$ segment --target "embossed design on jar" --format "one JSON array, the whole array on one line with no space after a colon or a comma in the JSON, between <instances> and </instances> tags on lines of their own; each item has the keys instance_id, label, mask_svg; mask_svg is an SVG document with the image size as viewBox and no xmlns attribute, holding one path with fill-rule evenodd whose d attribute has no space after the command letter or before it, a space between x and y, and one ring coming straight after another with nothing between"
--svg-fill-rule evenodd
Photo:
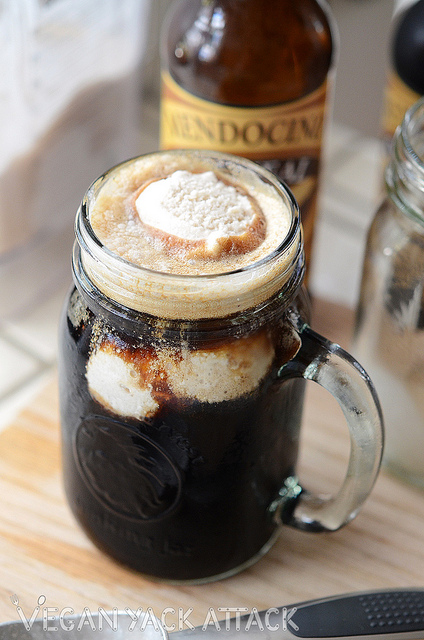
<instances>
[{"instance_id":1,"label":"embossed design on jar","mask_svg":"<svg viewBox=\"0 0 424 640\"><path fill-rule=\"evenodd\" d=\"M181 476L175 465L166 452L146 436L118 421L108 417L92 415L87 418L79 425L74 438L74 455L81 474L89 490L102 505L116 515L133 520L147 521L163 516L173 509L179 502L181 491Z\"/></svg>"}]
</instances>

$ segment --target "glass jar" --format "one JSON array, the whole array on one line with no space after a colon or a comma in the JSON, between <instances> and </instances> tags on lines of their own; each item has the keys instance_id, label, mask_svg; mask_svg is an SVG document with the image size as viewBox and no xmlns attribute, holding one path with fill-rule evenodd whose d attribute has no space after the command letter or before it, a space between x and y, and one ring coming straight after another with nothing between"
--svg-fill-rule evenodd
<instances>
[{"instance_id":1,"label":"glass jar","mask_svg":"<svg viewBox=\"0 0 424 640\"><path fill-rule=\"evenodd\" d=\"M424 215L424 102L422 98L409 110L394 137L390 161L385 176L387 195L377 212L370 228L364 260L363 275L354 338L354 351L372 377L381 401L386 424L385 464L402 477L424 487Z\"/></svg>"},{"instance_id":2,"label":"glass jar","mask_svg":"<svg viewBox=\"0 0 424 640\"><path fill-rule=\"evenodd\" d=\"M338 347L312 331L308 325L309 305L303 284L304 258L298 207L292 195L273 174L250 161L218 153L183 150L153 154L122 164L97 180L88 191L78 212L73 266L75 283L62 317L59 365L64 476L67 496L75 516L94 542L117 560L153 578L174 582L201 582L227 576L251 564L270 548L283 523L312 531L335 530L353 518L374 483L381 457L382 429L379 409L372 385L360 365ZM212 170L221 179L265 195L268 206L285 208L289 228L278 247L253 263L232 271L207 275L180 275L141 267L114 254L101 243L92 229L90 213L105 193L119 199L129 171L157 161L161 178L164 164L178 169ZM305 380L314 380L331 392L342 405L351 434L352 446L348 472L339 493L326 501L310 494L297 482L296 470ZM130 183L135 192L145 183L146 175Z\"/></svg>"}]
</instances>

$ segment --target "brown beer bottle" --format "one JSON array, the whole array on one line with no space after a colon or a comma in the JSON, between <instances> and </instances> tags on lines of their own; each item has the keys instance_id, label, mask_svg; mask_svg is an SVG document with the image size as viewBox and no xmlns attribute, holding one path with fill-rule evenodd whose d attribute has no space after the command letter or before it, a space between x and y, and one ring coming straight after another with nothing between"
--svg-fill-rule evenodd
<instances>
[{"instance_id":1,"label":"brown beer bottle","mask_svg":"<svg viewBox=\"0 0 424 640\"><path fill-rule=\"evenodd\" d=\"M240 155L262 163L290 186L300 206L304 230L307 261L310 257L316 206L322 142L334 51L332 19L327 6L322 0L176 0L167 18L162 43L163 66L161 112L161 148L206 148Z\"/></svg>"},{"instance_id":2,"label":"brown beer bottle","mask_svg":"<svg viewBox=\"0 0 424 640\"><path fill-rule=\"evenodd\" d=\"M418 0L399 13L396 20L391 41L389 73L386 87L382 123L382 134L386 147L387 155L397 127L401 124L406 112L424 93L424 0Z\"/></svg>"}]
</instances>

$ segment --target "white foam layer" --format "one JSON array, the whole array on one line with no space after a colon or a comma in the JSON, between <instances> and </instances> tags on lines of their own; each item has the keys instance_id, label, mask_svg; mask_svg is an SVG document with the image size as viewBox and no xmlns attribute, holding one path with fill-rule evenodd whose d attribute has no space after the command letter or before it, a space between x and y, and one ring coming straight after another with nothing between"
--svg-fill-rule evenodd
<instances>
[{"instance_id":1,"label":"white foam layer","mask_svg":"<svg viewBox=\"0 0 424 640\"><path fill-rule=\"evenodd\" d=\"M248 197L240 193L234 186L224 183L211 171L195 173L179 169L166 178L152 182L142 190L135 203L138 214L143 223L179 238L196 241L203 240L213 249L218 239L236 237L248 232L255 219L255 212Z\"/></svg>"}]
</instances>

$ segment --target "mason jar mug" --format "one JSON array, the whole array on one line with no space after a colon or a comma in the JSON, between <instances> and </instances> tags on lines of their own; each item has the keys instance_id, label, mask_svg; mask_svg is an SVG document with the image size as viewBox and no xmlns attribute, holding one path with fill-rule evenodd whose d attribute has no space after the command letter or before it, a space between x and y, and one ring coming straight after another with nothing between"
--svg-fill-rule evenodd
<instances>
[{"instance_id":1,"label":"mason jar mug","mask_svg":"<svg viewBox=\"0 0 424 640\"><path fill-rule=\"evenodd\" d=\"M152 578L173 582L202 582L230 575L251 564L269 549L284 524L311 531L334 531L351 520L372 488L379 468L382 449L382 423L378 401L368 375L350 355L309 328L309 301L303 285L304 257L298 207L290 191L269 172L247 160L217 153L190 151L152 153L120 165L97 180L86 193L77 216L73 265L74 285L63 311L59 368L64 476L67 496L75 517L97 546L118 561ZM265 189L269 202L285 205L289 228L275 249L255 262L230 271L210 274L171 273L135 264L106 248L93 230L91 212L107 190L118 199L122 180L135 165L162 163L165 157L175 167L208 169L223 179ZM346 477L338 493L327 500L310 494L301 484L296 474L305 380L313 380L326 389L340 402L350 431L351 449Z\"/></svg>"}]
</instances>

